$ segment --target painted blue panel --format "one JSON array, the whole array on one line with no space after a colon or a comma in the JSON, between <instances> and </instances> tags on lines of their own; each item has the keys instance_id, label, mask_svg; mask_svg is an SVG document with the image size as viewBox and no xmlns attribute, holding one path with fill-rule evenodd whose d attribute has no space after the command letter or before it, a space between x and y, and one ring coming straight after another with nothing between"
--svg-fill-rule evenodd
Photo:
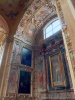
<instances>
[{"instance_id":1,"label":"painted blue panel","mask_svg":"<svg viewBox=\"0 0 75 100\"><path fill-rule=\"evenodd\" d=\"M31 50L24 48L22 48L22 55L21 64L28 66L31 66L31 62L32 52Z\"/></svg>"},{"instance_id":2,"label":"painted blue panel","mask_svg":"<svg viewBox=\"0 0 75 100\"><path fill-rule=\"evenodd\" d=\"M29 72L24 71L20 71L20 77L19 84L19 88L18 93L21 93L30 94L30 90L31 86L30 87L31 83L31 73Z\"/></svg>"}]
</instances>

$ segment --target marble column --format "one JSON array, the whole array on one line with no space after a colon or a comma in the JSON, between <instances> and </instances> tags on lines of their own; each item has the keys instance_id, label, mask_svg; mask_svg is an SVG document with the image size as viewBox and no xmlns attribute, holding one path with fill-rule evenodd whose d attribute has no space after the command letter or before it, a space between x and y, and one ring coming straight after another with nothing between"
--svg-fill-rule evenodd
<instances>
[{"instance_id":1,"label":"marble column","mask_svg":"<svg viewBox=\"0 0 75 100\"><path fill-rule=\"evenodd\" d=\"M11 63L12 52L13 46L14 40L13 42L13 37L11 36L7 36L6 39L5 47L3 56L2 61L0 72L0 100L4 100L4 98L6 95L7 87L9 74L10 69L11 65L10 63Z\"/></svg>"}]
</instances>

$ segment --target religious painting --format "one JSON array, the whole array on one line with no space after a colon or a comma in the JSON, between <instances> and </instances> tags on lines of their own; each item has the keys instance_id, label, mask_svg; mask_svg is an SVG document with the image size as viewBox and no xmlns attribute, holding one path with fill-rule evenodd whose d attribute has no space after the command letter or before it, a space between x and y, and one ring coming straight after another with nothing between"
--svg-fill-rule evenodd
<instances>
[{"instance_id":1,"label":"religious painting","mask_svg":"<svg viewBox=\"0 0 75 100\"><path fill-rule=\"evenodd\" d=\"M16 93L17 89L17 82L18 78L17 73L17 69L15 68L11 68L13 69L10 69L9 79L8 84L8 93Z\"/></svg>"},{"instance_id":2,"label":"religious painting","mask_svg":"<svg viewBox=\"0 0 75 100\"><path fill-rule=\"evenodd\" d=\"M54 54L50 56L49 57L50 67L51 81L51 86L54 87L60 87L65 86L65 81L64 70L62 61L61 54L60 52Z\"/></svg>"},{"instance_id":3,"label":"religious painting","mask_svg":"<svg viewBox=\"0 0 75 100\"><path fill-rule=\"evenodd\" d=\"M32 58L31 60L32 55L32 51L28 49L23 47L22 49L22 53L21 64L28 66L31 66L31 62Z\"/></svg>"},{"instance_id":4,"label":"religious painting","mask_svg":"<svg viewBox=\"0 0 75 100\"><path fill-rule=\"evenodd\" d=\"M75 9L75 0L71 0L72 3Z\"/></svg>"},{"instance_id":5,"label":"religious painting","mask_svg":"<svg viewBox=\"0 0 75 100\"><path fill-rule=\"evenodd\" d=\"M19 54L20 46L18 44L14 43L14 50L12 60L13 63L19 63Z\"/></svg>"},{"instance_id":6,"label":"religious painting","mask_svg":"<svg viewBox=\"0 0 75 100\"><path fill-rule=\"evenodd\" d=\"M19 86L18 93L22 93L23 95L23 93L28 94L30 94L31 88L31 73L30 72L22 71L21 69L20 74Z\"/></svg>"}]
</instances>

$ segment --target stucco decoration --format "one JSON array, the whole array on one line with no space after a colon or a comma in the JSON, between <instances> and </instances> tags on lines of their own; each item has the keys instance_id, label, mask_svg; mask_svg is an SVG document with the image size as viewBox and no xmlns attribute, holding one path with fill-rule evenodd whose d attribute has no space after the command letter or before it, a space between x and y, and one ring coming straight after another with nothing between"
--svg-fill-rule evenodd
<instances>
[{"instance_id":1,"label":"stucco decoration","mask_svg":"<svg viewBox=\"0 0 75 100\"><path fill-rule=\"evenodd\" d=\"M46 19L50 17L48 16L53 16L51 15L56 14L55 3L54 5L54 0L34 0L33 2L29 7L25 13L19 24L18 28L16 32L16 37L20 37L19 38L26 41L26 38L28 42L29 41L31 43L33 41L34 37L36 34L35 34L38 29L42 24L43 26L44 21L48 20ZM19 30L21 26L22 30L23 31ZM22 34L23 32L23 36Z\"/></svg>"}]
</instances>

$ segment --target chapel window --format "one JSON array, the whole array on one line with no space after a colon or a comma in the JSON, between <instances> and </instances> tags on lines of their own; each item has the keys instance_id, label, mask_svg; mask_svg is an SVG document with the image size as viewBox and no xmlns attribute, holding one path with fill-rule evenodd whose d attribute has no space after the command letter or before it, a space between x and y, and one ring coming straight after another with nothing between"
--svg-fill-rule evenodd
<instances>
[{"instance_id":1,"label":"chapel window","mask_svg":"<svg viewBox=\"0 0 75 100\"><path fill-rule=\"evenodd\" d=\"M57 33L59 33L57 32L61 30L61 25L59 19L55 19L57 20L54 20L48 23L44 29L44 39L45 39Z\"/></svg>"}]
</instances>

